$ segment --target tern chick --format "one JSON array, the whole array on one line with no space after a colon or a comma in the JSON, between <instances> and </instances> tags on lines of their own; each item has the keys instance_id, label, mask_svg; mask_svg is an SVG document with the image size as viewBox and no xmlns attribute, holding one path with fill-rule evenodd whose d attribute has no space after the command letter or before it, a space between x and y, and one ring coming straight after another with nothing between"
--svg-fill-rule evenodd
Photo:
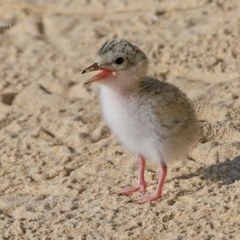
<instances>
[{"instance_id":1,"label":"tern chick","mask_svg":"<svg viewBox=\"0 0 240 240\"><path fill-rule=\"evenodd\" d=\"M99 73L84 83L88 84L95 81L99 83L102 112L105 119L111 129L116 135L124 147L134 154L138 154L138 183L134 186L126 187L119 191L118 194L127 196L138 191L145 192L147 184L144 178L144 173L147 159L148 160L159 165L158 173L159 177L156 191L150 195L144 195L134 202L143 203L158 200L162 195L162 191L167 173L167 164L171 162L185 157L198 138L199 129L193 108L185 94L175 86L166 82L163 82L151 77L147 76L148 60L144 52L136 46L123 39L115 39L105 43L100 49L97 54L95 63L89 67L85 69L82 73L99 70Z\"/></svg>"}]
</instances>

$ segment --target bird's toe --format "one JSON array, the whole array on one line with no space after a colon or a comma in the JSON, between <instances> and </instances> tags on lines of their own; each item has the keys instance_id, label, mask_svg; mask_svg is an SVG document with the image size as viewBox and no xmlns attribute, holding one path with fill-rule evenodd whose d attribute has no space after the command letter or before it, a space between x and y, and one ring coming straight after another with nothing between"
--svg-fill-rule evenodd
<instances>
[{"instance_id":1,"label":"bird's toe","mask_svg":"<svg viewBox=\"0 0 240 240\"><path fill-rule=\"evenodd\" d=\"M147 202L151 202L156 201L161 198L161 195L159 195L155 193L154 194L146 195L145 195L134 201L134 203L143 204Z\"/></svg>"},{"instance_id":2,"label":"bird's toe","mask_svg":"<svg viewBox=\"0 0 240 240\"><path fill-rule=\"evenodd\" d=\"M122 189L116 192L119 195L128 196L134 193L139 191L141 192L145 192L146 190L146 184L142 185L139 184L135 186L129 186Z\"/></svg>"}]
</instances>

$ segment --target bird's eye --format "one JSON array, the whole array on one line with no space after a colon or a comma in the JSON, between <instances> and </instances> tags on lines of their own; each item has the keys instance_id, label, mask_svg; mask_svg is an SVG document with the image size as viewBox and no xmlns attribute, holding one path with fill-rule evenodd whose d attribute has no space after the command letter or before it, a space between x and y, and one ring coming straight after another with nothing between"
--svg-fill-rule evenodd
<instances>
[{"instance_id":1,"label":"bird's eye","mask_svg":"<svg viewBox=\"0 0 240 240\"><path fill-rule=\"evenodd\" d=\"M124 58L122 57L118 57L117 59L116 57L115 63L119 65L123 63L124 62Z\"/></svg>"}]
</instances>

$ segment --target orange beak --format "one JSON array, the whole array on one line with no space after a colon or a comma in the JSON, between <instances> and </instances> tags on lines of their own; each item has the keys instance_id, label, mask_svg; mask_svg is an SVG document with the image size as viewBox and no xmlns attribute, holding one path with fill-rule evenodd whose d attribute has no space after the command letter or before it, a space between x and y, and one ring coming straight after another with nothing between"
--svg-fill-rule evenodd
<instances>
[{"instance_id":1,"label":"orange beak","mask_svg":"<svg viewBox=\"0 0 240 240\"><path fill-rule=\"evenodd\" d=\"M82 74L89 72L102 70L102 71L98 73L98 74L87 80L84 84L85 85L93 82L98 81L105 78L108 75L112 73L112 71L108 69L104 69L99 67L96 61L95 63L90 66L82 71Z\"/></svg>"}]
</instances>

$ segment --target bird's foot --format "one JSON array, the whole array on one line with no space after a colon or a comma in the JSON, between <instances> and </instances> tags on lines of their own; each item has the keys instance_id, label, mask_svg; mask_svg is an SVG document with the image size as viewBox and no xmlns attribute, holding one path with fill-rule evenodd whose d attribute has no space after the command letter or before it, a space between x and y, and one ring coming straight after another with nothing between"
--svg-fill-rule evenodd
<instances>
[{"instance_id":1,"label":"bird's foot","mask_svg":"<svg viewBox=\"0 0 240 240\"><path fill-rule=\"evenodd\" d=\"M157 200L161 198L162 195L155 192L155 193L149 195L145 195L134 201L134 203L143 204L147 202L152 202Z\"/></svg>"},{"instance_id":2,"label":"bird's foot","mask_svg":"<svg viewBox=\"0 0 240 240\"><path fill-rule=\"evenodd\" d=\"M138 184L134 186L129 186L122 189L117 192L118 195L121 195L128 196L134 193L139 191L142 192L146 192L146 188L147 184L145 181L144 183Z\"/></svg>"}]
</instances>

